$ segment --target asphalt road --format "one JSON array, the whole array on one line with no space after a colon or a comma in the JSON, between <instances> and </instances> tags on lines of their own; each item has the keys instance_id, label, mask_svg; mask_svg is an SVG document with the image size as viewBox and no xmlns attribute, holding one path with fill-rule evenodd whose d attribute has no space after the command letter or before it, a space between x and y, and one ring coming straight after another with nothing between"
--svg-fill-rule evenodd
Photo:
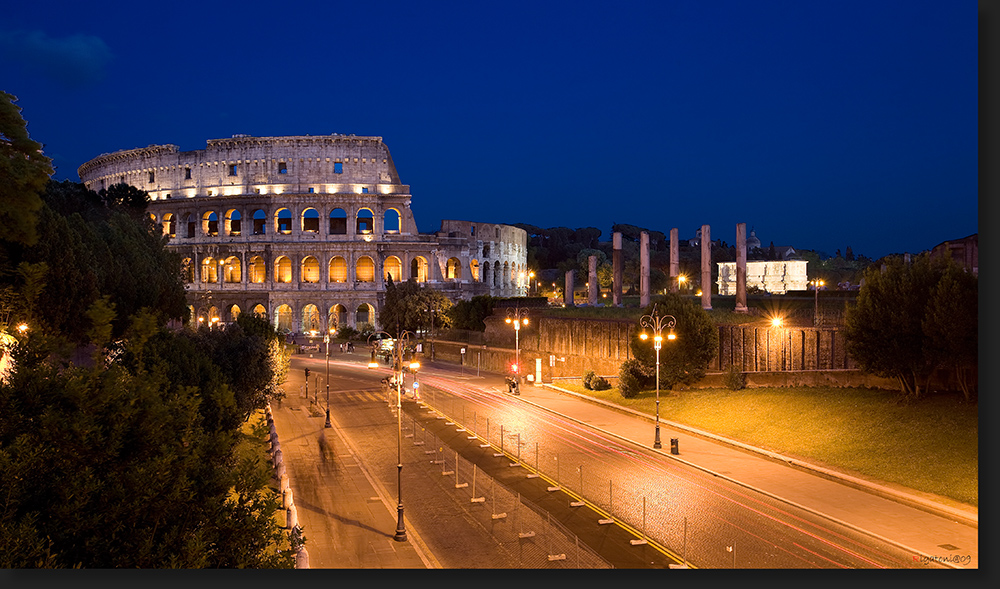
<instances>
[{"instance_id":1,"label":"asphalt road","mask_svg":"<svg viewBox=\"0 0 1000 589\"><path fill-rule=\"evenodd\" d=\"M388 370L369 370L332 360L330 406L333 421L385 490L396 497L397 451L402 463L402 494L407 523L444 568L592 567L663 568L685 562L700 568L902 568L929 567L897 547L750 490L525 403L507 393L500 377L478 378L474 375L420 376L421 403L404 396L401 416L397 422L394 393L387 395L378 383ZM325 408L325 363L296 357L287 387L290 395L303 395L301 366L312 367L309 403ZM300 493L315 494L320 489L303 489Z\"/></svg>"}]
</instances>

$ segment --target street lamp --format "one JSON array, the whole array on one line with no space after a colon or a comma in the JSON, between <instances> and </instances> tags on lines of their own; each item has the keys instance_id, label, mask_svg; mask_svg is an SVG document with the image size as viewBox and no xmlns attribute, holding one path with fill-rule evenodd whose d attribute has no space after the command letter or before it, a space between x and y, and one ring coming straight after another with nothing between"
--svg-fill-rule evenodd
<instances>
[{"instance_id":1,"label":"street lamp","mask_svg":"<svg viewBox=\"0 0 1000 589\"><path fill-rule=\"evenodd\" d=\"M528 325L528 310L517 308L513 309L507 308L507 315L505 322L514 326L515 333L516 358L514 368L515 377L520 380L519 340L519 331L522 325Z\"/></svg>"},{"instance_id":2,"label":"street lamp","mask_svg":"<svg viewBox=\"0 0 1000 589\"><path fill-rule=\"evenodd\" d=\"M376 347L379 345L382 338L377 336L385 335L391 337L389 334L383 331L379 331L371 334L368 338L368 343L371 349L370 361L367 366L370 370L378 367L378 363L376 360Z\"/></svg>"},{"instance_id":3,"label":"street lamp","mask_svg":"<svg viewBox=\"0 0 1000 589\"><path fill-rule=\"evenodd\" d=\"M396 365L400 371L396 382L397 392L397 491L398 497L397 516L397 528L394 535L394 540L402 542L407 540L404 521L404 510L401 497L401 472L402 468L401 457L401 405L403 370L403 354L406 345L411 338L415 338L415 334L405 330L398 333L395 343L397 358ZM410 365L419 368L419 363L414 362Z\"/></svg>"},{"instance_id":4,"label":"street lamp","mask_svg":"<svg viewBox=\"0 0 1000 589\"><path fill-rule=\"evenodd\" d=\"M681 274L677 276L678 282L678 284L679 290L683 291L684 284L686 281L686 276L682 274Z\"/></svg>"},{"instance_id":5,"label":"street lamp","mask_svg":"<svg viewBox=\"0 0 1000 589\"><path fill-rule=\"evenodd\" d=\"M653 336L654 348L656 352L656 412L654 448L661 448L660 430L659 421L659 365L660 367L659 355L663 339L662 332L665 327L669 330L667 337L668 340L673 340L677 338L672 329L676 324L676 319L671 315L659 315L657 312L657 304L654 305L652 314L643 316L640 320L640 325L653 331ZM644 331L640 336L641 340L646 340L649 336Z\"/></svg>"},{"instance_id":6,"label":"street lamp","mask_svg":"<svg viewBox=\"0 0 1000 589\"><path fill-rule=\"evenodd\" d=\"M813 286L815 293L814 321L814 326L819 326L818 303L818 293L820 288L825 284L823 280L819 279L814 280L809 282Z\"/></svg>"},{"instance_id":7,"label":"street lamp","mask_svg":"<svg viewBox=\"0 0 1000 589\"><path fill-rule=\"evenodd\" d=\"M327 399L325 428L329 428L332 427L330 415L330 407L329 370L329 346L331 335L335 334L335 329L331 328L328 333L324 337L326 362L326 395Z\"/></svg>"}]
</instances>

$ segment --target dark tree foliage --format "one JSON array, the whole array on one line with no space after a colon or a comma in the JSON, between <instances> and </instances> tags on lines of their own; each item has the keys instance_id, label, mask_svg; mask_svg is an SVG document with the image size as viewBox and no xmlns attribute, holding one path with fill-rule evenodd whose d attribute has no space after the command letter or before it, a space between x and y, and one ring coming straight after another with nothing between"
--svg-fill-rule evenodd
<instances>
[{"instance_id":1,"label":"dark tree foliage","mask_svg":"<svg viewBox=\"0 0 1000 589\"><path fill-rule=\"evenodd\" d=\"M940 367L950 367L959 371L967 398L975 395L974 375L977 369L978 331L978 279L966 273L951 259L933 259L927 254L921 254L908 263L899 255L885 259L881 265L872 266L864 273L864 281L855 304L849 308L845 320L845 333L848 351L862 370L884 377L897 379L905 395L916 398L926 391L934 371Z\"/></svg>"},{"instance_id":2,"label":"dark tree foliage","mask_svg":"<svg viewBox=\"0 0 1000 589\"><path fill-rule=\"evenodd\" d=\"M669 294L656 299L644 311L645 315L653 314L654 310L659 316L672 315L676 322L673 330L677 338L671 341L666 339L669 330L664 329L662 334L664 338L659 355L660 365L659 383L661 389L670 390L677 384L691 384L703 378L707 367L718 351L718 329L706 311L690 300L675 294ZM645 330L650 337L645 341L640 338L642 327L633 334L630 346L633 357L637 365L629 370L637 376L637 385L646 388L651 384L649 377L655 378L656 364L656 353L653 345L652 330Z\"/></svg>"},{"instance_id":3,"label":"dark tree foliage","mask_svg":"<svg viewBox=\"0 0 1000 589\"><path fill-rule=\"evenodd\" d=\"M448 309L452 306L450 300L439 291L422 286L413 279L397 284L391 280L387 280L385 298L379 316L379 324L382 329L391 334L403 331L415 332L431 328L431 311L434 311L434 328L446 328L449 324Z\"/></svg>"},{"instance_id":4,"label":"dark tree foliage","mask_svg":"<svg viewBox=\"0 0 1000 589\"><path fill-rule=\"evenodd\" d=\"M21 108L13 104L18 100L12 95L0 90L0 228L0 241L31 245L37 240L35 215L42 203L39 196L53 173L50 159L42 154L42 145L29 138L26 123L20 114Z\"/></svg>"},{"instance_id":5,"label":"dark tree foliage","mask_svg":"<svg viewBox=\"0 0 1000 589\"><path fill-rule=\"evenodd\" d=\"M485 331L486 327L484 319L492 315L497 299L489 295L478 295L467 301L463 300L459 301L449 310L449 314L453 328L457 329L479 331Z\"/></svg>"},{"instance_id":6,"label":"dark tree foliage","mask_svg":"<svg viewBox=\"0 0 1000 589\"><path fill-rule=\"evenodd\" d=\"M0 507L0 564L6 568L64 567L115 568L292 567L291 541L273 520L279 506L277 494L267 489L269 466L263 459L266 432L260 423L251 434L242 434L233 395L220 372L189 338L159 330L149 315L137 319L120 358L105 367L56 367L46 363L45 339L28 336L14 348L15 368L8 383L0 383L0 495L5 498Z\"/></svg>"}]
</instances>

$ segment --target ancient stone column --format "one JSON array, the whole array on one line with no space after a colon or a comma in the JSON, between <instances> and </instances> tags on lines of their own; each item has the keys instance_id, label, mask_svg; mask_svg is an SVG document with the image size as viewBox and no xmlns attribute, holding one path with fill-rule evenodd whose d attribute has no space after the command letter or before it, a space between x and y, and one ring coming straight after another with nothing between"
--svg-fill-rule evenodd
<instances>
[{"instance_id":1,"label":"ancient stone column","mask_svg":"<svg viewBox=\"0 0 1000 589\"><path fill-rule=\"evenodd\" d=\"M616 231L613 236L613 305L620 306L623 304L622 299L622 290L623 292L622 277L623 268L622 261L622 234Z\"/></svg>"},{"instance_id":2,"label":"ancient stone column","mask_svg":"<svg viewBox=\"0 0 1000 589\"><path fill-rule=\"evenodd\" d=\"M678 228L672 228L670 232L670 264L669 268L670 276L670 292L674 293L678 292L679 286L678 278L679 274L679 253Z\"/></svg>"},{"instance_id":3,"label":"ancient stone column","mask_svg":"<svg viewBox=\"0 0 1000 589\"><path fill-rule=\"evenodd\" d=\"M711 293L712 289L711 274L712 263L711 252L711 247L710 226L706 224L702 226L701 239L701 264L702 276L701 280L702 294L702 307L706 310L711 310Z\"/></svg>"},{"instance_id":4,"label":"ancient stone column","mask_svg":"<svg viewBox=\"0 0 1000 589\"><path fill-rule=\"evenodd\" d=\"M568 270L565 275L564 301L565 307L571 307L575 306L574 301L574 270Z\"/></svg>"},{"instance_id":5,"label":"ancient stone column","mask_svg":"<svg viewBox=\"0 0 1000 589\"><path fill-rule=\"evenodd\" d=\"M590 306L596 306L598 302L598 294L599 286L597 274L597 255L591 255L588 259L588 298Z\"/></svg>"},{"instance_id":6,"label":"ancient stone column","mask_svg":"<svg viewBox=\"0 0 1000 589\"><path fill-rule=\"evenodd\" d=\"M746 227L745 223L738 223L736 227L736 293L735 312L740 313L747 313L748 311L746 304Z\"/></svg>"},{"instance_id":7,"label":"ancient stone column","mask_svg":"<svg viewBox=\"0 0 1000 589\"><path fill-rule=\"evenodd\" d=\"M650 266L649 243L649 232L643 231L640 236L640 307L644 308L650 304Z\"/></svg>"}]
</instances>

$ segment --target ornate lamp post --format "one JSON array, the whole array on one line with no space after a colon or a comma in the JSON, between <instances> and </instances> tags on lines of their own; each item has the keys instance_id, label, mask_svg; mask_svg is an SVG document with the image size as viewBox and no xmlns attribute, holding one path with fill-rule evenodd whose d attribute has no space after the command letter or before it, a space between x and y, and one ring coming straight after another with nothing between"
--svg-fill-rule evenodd
<instances>
[{"instance_id":1,"label":"ornate lamp post","mask_svg":"<svg viewBox=\"0 0 1000 589\"><path fill-rule=\"evenodd\" d=\"M330 328L329 333L324 336L326 363L326 395L327 399L325 428L329 428L332 427L329 404L330 400L329 377L329 345L331 336L335 333L335 328Z\"/></svg>"},{"instance_id":2,"label":"ornate lamp post","mask_svg":"<svg viewBox=\"0 0 1000 589\"><path fill-rule=\"evenodd\" d=\"M659 367L660 363L659 359L659 355L663 339L662 332L665 327L669 330L667 337L668 340L673 340L677 338L673 332L673 328L676 324L676 319L671 315L659 315L657 312L657 304L654 305L652 314L643 316L640 320L640 325L653 331L653 336L654 348L656 352L656 402L655 435L653 447L658 449L661 448L659 417ZM649 336L644 331L640 336L641 340L646 340Z\"/></svg>"},{"instance_id":3,"label":"ornate lamp post","mask_svg":"<svg viewBox=\"0 0 1000 589\"><path fill-rule=\"evenodd\" d=\"M411 338L415 338L415 334L406 330L399 332L395 342L395 348L397 359L395 365L398 366L399 375L396 381L397 395L397 492L398 496L397 517L397 526L393 540L402 542L407 540L407 536L404 523L404 510L401 497L401 472L402 468L401 457L401 405L403 370L403 353L407 344Z\"/></svg>"},{"instance_id":4,"label":"ornate lamp post","mask_svg":"<svg viewBox=\"0 0 1000 589\"><path fill-rule=\"evenodd\" d=\"M514 325L515 335L516 357L514 368L515 377L520 380L519 340L519 331L522 325L528 325L528 313L527 309L520 309L519 307L512 310L508 308L505 323Z\"/></svg>"}]
</instances>

